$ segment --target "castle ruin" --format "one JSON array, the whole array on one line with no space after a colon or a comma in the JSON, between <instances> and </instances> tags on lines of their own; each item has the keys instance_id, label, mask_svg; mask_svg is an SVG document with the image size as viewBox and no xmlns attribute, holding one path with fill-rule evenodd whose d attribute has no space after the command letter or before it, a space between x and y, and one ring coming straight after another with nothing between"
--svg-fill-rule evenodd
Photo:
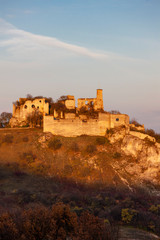
<instances>
[{"instance_id":1,"label":"castle ruin","mask_svg":"<svg viewBox=\"0 0 160 240\"><path fill-rule=\"evenodd\" d=\"M44 114L49 114L49 102L46 101L46 98L39 98L40 97L31 99L25 98L19 98L19 101L17 101L14 103L13 104L13 112L12 117L10 121L10 123L11 127L20 126L22 126L26 124L26 121L28 116L36 111L41 113Z\"/></svg>"},{"instance_id":2,"label":"castle ruin","mask_svg":"<svg viewBox=\"0 0 160 240\"><path fill-rule=\"evenodd\" d=\"M84 134L89 135L105 136L107 129L123 126L125 127L126 131L129 131L129 116L125 114L115 114L104 111L103 104L103 89L97 89L97 94L96 98L79 98L77 102L77 108L76 103L74 96L71 95L63 96L55 103L49 103L46 98L25 99L20 98L17 107L14 103L13 108L13 117L10 122L24 122L29 114L35 111L38 111L43 114L43 132L50 132L55 135L61 135L67 137L72 137L79 136Z\"/></svg>"}]
</instances>

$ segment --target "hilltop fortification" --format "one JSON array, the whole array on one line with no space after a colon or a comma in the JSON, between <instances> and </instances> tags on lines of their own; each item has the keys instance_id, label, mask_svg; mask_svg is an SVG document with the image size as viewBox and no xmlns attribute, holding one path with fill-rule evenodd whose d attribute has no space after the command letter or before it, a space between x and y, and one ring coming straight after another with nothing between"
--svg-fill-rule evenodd
<instances>
[{"instance_id":1,"label":"hilltop fortification","mask_svg":"<svg viewBox=\"0 0 160 240\"><path fill-rule=\"evenodd\" d=\"M107 131L112 128L123 126L128 133L129 129L129 116L125 114L116 113L111 113L104 111L103 102L103 89L97 89L97 94L96 98L79 98L76 105L75 97L71 95L64 96L60 97L56 103L52 102L49 102L47 98L40 98L38 97L33 99L21 98L17 102L16 104L13 104L13 117L10 122L12 127L16 126L16 124L25 125L28 116L36 112L43 114L43 128L44 132L50 132L56 135L60 135L68 137L83 135L83 134L90 135L94 135L105 136Z\"/></svg>"}]
</instances>

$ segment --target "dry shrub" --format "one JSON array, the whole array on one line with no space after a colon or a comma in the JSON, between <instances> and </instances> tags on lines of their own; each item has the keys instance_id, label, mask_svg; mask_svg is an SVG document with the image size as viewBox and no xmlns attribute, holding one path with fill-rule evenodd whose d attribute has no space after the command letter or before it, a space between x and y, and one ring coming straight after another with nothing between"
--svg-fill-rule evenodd
<instances>
[{"instance_id":1,"label":"dry shrub","mask_svg":"<svg viewBox=\"0 0 160 240\"><path fill-rule=\"evenodd\" d=\"M105 221L101 220L97 217L96 217L88 212L83 212L80 217L79 220L79 226L78 239L93 240L104 240L114 239L112 238L111 237L111 231L107 227L104 222Z\"/></svg>"},{"instance_id":2,"label":"dry shrub","mask_svg":"<svg viewBox=\"0 0 160 240\"><path fill-rule=\"evenodd\" d=\"M13 218L12 217L9 213L5 213L0 216L0 239L3 240L17 240L18 236L18 231L15 223L14 222Z\"/></svg>"},{"instance_id":3,"label":"dry shrub","mask_svg":"<svg viewBox=\"0 0 160 240\"><path fill-rule=\"evenodd\" d=\"M68 206L61 203L53 205L51 209L46 208L42 205L34 205L27 209L18 211L16 214L11 214L5 213L0 216L0 239L5 240L53 240L64 240L68 239L77 240L103 240L103 239L107 240L114 239L111 236L111 230L110 226L105 224L104 221L87 212L83 212L79 218L77 217L76 213L72 212Z\"/></svg>"},{"instance_id":4,"label":"dry shrub","mask_svg":"<svg viewBox=\"0 0 160 240\"><path fill-rule=\"evenodd\" d=\"M23 138L23 142L28 142L29 140L30 139L26 136L24 137Z\"/></svg>"},{"instance_id":5,"label":"dry shrub","mask_svg":"<svg viewBox=\"0 0 160 240\"><path fill-rule=\"evenodd\" d=\"M106 138L104 137L97 137L96 140L96 144L99 145L104 145L106 142Z\"/></svg>"},{"instance_id":6,"label":"dry shrub","mask_svg":"<svg viewBox=\"0 0 160 240\"><path fill-rule=\"evenodd\" d=\"M121 153L117 152L116 151L113 155L113 158L117 159L121 158Z\"/></svg>"},{"instance_id":7,"label":"dry shrub","mask_svg":"<svg viewBox=\"0 0 160 240\"><path fill-rule=\"evenodd\" d=\"M79 147L78 143L74 142L71 147L71 150L75 152L78 152L80 150Z\"/></svg>"},{"instance_id":8,"label":"dry shrub","mask_svg":"<svg viewBox=\"0 0 160 240\"><path fill-rule=\"evenodd\" d=\"M49 238L49 236L55 235L55 223L54 219L51 219L50 213L48 209L43 206L39 205L34 208L35 209L30 208L30 209L24 211L22 214L23 224L22 222L23 228L23 239L26 240L34 240L55 239L53 238Z\"/></svg>"},{"instance_id":9,"label":"dry shrub","mask_svg":"<svg viewBox=\"0 0 160 240\"><path fill-rule=\"evenodd\" d=\"M76 213L71 212L69 207L66 205L59 203L60 204L53 205L51 215L52 218L54 219L56 227L55 228L56 232L54 240L55 239L63 239L61 240L69 239L73 239L73 236L75 236L77 232L78 225L77 224L77 217Z\"/></svg>"},{"instance_id":10,"label":"dry shrub","mask_svg":"<svg viewBox=\"0 0 160 240\"><path fill-rule=\"evenodd\" d=\"M54 138L52 139L48 142L48 147L51 149L56 150L61 148L62 144L60 140L61 139Z\"/></svg>"},{"instance_id":11,"label":"dry shrub","mask_svg":"<svg viewBox=\"0 0 160 240\"><path fill-rule=\"evenodd\" d=\"M29 163L33 163L35 161L36 157L36 155L31 152L33 151L28 151L30 152L24 152L22 155L22 159L26 160L28 164Z\"/></svg>"},{"instance_id":12,"label":"dry shrub","mask_svg":"<svg viewBox=\"0 0 160 240\"><path fill-rule=\"evenodd\" d=\"M86 148L86 152L92 154L90 153L95 153L93 152L97 151L97 149L95 145L90 144L90 146L89 144Z\"/></svg>"},{"instance_id":13,"label":"dry shrub","mask_svg":"<svg viewBox=\"0 0 160 240\"><path fill-rule=\"evenodd\" d=\"M18 177L22 177L26 175L27 174L19 169L18 169L13 172L14 176Z\"/></svg>"},{"instance_id":14,"label":"dry shrub","mask_svg":"<svg viewBox=\"0 0 160 240\"><path fill-rule=\"evenodd\" d=\"M11 134L7 134L3 139L2 142L5 143L13 143L13 136Z\"/></svg>"}]
</instances>

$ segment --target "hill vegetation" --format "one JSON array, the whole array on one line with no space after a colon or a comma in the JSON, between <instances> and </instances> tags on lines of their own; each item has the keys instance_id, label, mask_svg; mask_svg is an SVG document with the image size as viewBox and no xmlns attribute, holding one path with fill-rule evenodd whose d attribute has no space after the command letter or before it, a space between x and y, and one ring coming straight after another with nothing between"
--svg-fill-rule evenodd
<instances>
[{"instance_id":1,"label":"hill vegetation","mask_svg":"<svg viewBox=\"0 0 160 240\"><path fill-rule=\"evenodd\" d=\"M81 215L87 220L87 215L92 220L93 228L90 233L86 232L84 239L116 239L117 237L118 226L124 225L137 227L160 235L159 221L160 223L160 197L154 192L159 190L159 186L145 182L141 185L136 182L133 176L126 172L124 163L134 164L138 167L137 159L130 155L126 155L121 149L121 140L115 144L111 144L107 138L97 136L93 137L84 135L76 138L67 138L50 134L44 134L41 129L4 129L0 131L0 173L1 183L0 198L0 210L2 217L0 220L0 228L3 229L13 225L15 215L19 214L15 228L15 234L20 234L21 225L19 224L24 216L29 225L31 215L37 216L41 213L34 210L42 208L42 212L49 211L49 216L53 214L52 209L56 209L58 203L58 208L62 209L67 208L69 216L77 219L72 229L74 231L63 230L64 236L58 239L66 239L66 235L72 239L82 239L77 237L76 232L80 236L79 230L83 232L84 225L80 227ZM97 235L99 237L94 238L93 234L88 236L94 231L98 234L104 231L104 235ZM26 235L23 239L36 239L32 237L30 238ZM56 221L53 217L53 225ZM36 208L37 204L42 207ZM19 235L15 235L17 240ZM1 238L5 240L10 238ZM152 191L147 190L152 188ZM6 226L4 219L6 220ZM77 225L79 226L77 231Z\"/></svg>"}]
</instances>

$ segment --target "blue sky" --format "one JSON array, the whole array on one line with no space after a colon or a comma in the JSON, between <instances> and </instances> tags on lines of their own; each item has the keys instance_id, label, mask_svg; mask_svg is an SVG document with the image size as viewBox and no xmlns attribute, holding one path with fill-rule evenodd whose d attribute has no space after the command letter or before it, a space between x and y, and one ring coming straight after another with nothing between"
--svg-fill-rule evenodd
<instances>
[{"instance_id":1,"label":"blue sky","mask_svg":"<svg viewBox=\"0 0 160 240\"><path fill-rule=\"evenodd\" d=\"M154 0L58 0L0 0L0 77L1 81L0 96L0 112L5 111L12 111L12 102L20 97L24 97L27 93L31 93L33 96L42 95L57 99L60 95L72 94L76 97L94 97L96 93L96 88L103 88L104 92L104 102L105 110L117 110L130 115L130 118L136 118L140 123L144 123L147 128L152 128L160 133L160 30L160 0Z\"/></svg>"}]
</instances>

